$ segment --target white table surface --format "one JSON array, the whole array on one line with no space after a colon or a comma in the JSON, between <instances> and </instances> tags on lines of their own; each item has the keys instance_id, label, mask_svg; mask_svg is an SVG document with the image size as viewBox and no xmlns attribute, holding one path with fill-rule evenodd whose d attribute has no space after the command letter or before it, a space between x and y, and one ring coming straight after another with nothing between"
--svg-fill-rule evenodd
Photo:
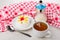
<instances>
[{"instance_id":1,"label":"white table surface","mask_svg":"<svg viewBox=\"0 0 60 40\"><path fill-rule=\"evenodd\" d=\"M60 29L55 28L50 26L51 28L50 27L50 31L52 35L52 36L48 38L41 38L33 37L29 37L18 32L8 32L10 31L4 32L0 32L0 40L60 40ZM24 32L29 34L32 35L32 28L31 30L25 31Z\"/></svg>"},{"instance_id":2,"label":"white table surface","mask_svg":"<svg viewBox=\"0 0 60 40\"><path fill-rule=\"evenodd\" d=\"M10 32L8 31L4 32L0 32L0 40L60 40L60 29L58 29L54 27L50 26L50 30L52 35L50 38L39 38L31 37L31 38L24 35L18 32ZM22 2L25 1L32 1L30 0L0 0L0 8L1 8L6 5L17 3L18 3L22 1ZM49 2L56 3L60 4L60 1L58 0L43 0L43 2ZM31 30L25 31L24 32L29 34L32 35L32 28ZM34 1L37 1L38 3L39 0L38 1L36 0Z\"/></svg>"}]
</instances>

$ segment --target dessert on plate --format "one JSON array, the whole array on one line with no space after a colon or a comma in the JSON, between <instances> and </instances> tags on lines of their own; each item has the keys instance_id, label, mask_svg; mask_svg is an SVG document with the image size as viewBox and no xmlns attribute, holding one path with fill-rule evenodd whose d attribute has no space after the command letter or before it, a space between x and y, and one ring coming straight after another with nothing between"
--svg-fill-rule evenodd
<instances>
[{"instance_id":1,"label":"dessert on plate","mask_svg":"<svg viewBox=\"0 0 60 40\"><path fill-rule=\"evenodd\" d=\"M31 17L27 15L21 15L17 16L17 17L13 19L12 23L14 28L16 29L14 30L23 30L28 29L32 27L34 23L34 19Z\"/></svg>"},{"instance_id":2,"label":"dessert on plate","mask_svg":"<svg viewBox=\"0 0 60 40\"><path fill-rule=\"evenodd\" d=\"M18 26L18 24L23 27L28 27L30 23L31 20L30 20L28 16L24 15L20 15L22 16L18 16L17 21L16 19L17 24Z\"/></svg>"}]
</instances>

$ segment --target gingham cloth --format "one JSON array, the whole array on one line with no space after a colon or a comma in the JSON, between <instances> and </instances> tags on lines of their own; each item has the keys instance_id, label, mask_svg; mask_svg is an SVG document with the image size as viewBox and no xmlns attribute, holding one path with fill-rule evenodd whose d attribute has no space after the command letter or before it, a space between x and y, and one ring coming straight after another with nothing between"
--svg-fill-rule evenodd
<instances>
[{"instance_id":1,"label":"gingham cloth","mask_svg":"<svg viewBox=\"0 0 60 40\"><path fill-rule=\"evenodd\" d=\"M37 5L39 3L32 1L28 2L22 2L14 4L12 4L9 6L5 6L1 9L0 10L0 31L4 32L5 31L7 30L6 26L7 28L7 25L11 25L11 22L13 19L14 18L19 15L20 15L21 11L23 14L26 14L33 17L34 18L36 14L35 10L36 11L35 5ZM50 23L48 24L53 26L59 28L60 28L60 5L53 3L46 3L47 8L46 6L44 14L47 16L47 22Z\"/></svg>"}]
</instances>

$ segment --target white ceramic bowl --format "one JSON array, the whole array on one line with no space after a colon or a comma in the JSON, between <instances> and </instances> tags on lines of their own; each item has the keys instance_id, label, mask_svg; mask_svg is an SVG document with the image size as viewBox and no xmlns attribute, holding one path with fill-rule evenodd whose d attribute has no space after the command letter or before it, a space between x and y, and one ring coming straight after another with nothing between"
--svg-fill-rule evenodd
<instances>
[{"instance_id":1,"label":"white ceramic bowl","mask_svg":"<svg viewBox=\"0 0 60 40\"><path fill-rule=\"evenodd\" d=\"M18 16L17 17L13 19L12 23L15 30L27 30L31 28L32 26L33 28L34 20L32 17L28 16L28 20L29 20L27 24L21 24L17 22ZM26 14L25 16L27 16Z\"/></svg>"}]
</instances>

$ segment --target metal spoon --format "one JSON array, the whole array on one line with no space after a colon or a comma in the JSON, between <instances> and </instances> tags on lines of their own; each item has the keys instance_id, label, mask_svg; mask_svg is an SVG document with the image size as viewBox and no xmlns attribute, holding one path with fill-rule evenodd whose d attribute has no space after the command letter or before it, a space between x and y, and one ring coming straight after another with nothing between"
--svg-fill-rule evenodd
<instances>
[{"instance_id":1,"label":"metal spoon","mask_svg":"<svg viewBox=\"0 0 60 40\"><path fill-rule=\"evenodd\" d=\"M33 37L32 36L26 33L20 31L16 31L23 34L29 37ZM7 26L7 28L10 32L14 32L16 30L13 30L9 27L11 26Z\"/></svg>"}]
</instances>

